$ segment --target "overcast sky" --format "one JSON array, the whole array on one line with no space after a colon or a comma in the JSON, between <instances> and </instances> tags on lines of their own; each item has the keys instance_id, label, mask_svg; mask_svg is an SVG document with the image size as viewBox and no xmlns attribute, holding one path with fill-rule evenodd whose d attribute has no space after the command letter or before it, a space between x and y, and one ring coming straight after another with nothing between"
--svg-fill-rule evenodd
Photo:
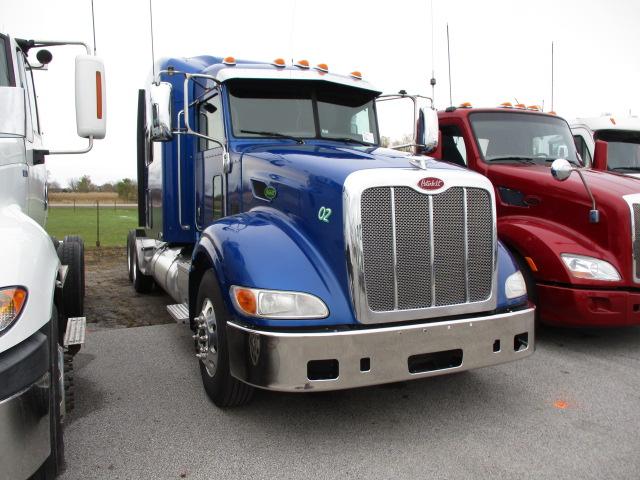
<instances>
[{"instance_id":1,"label":"overcast sky","mask_svg":"<svg viewBox=\"0 0 640 480\"><path fill-rule=\"evenodd\" d=\"M434 94L437 108L448 106L446 25L448 21L451 38L453 104L469 101L476 106L494 106L504 101L543 104L548 111L551 103L551 42L555 41L555 110L564 117L593 116L608 112L619 114L640 113L640 54L640 0L540 0L525 2L501 0L433 0L435 73L438 83ZM358 68L370 82L389 93L403 90L431 95L429 83L432 67L432 37L430 0L325 0L319 1L289 0L179 1L153 0L156 57L208 54L269 61L279 56L328 63L332 71L346 73ZM48 157L47 162L52 178L64 184L69 178L87 174L97 183L135 176L135 121L138 89L143 87L151 67L148 0L95 0L97 53L106 63L108 128L106 140L96 142L93 152L85 155ZM22 38L92 41L91 0L0 0L0 31ZM48 72L35 72L42 124L48 149L83 147L84 141L75 136L73 77L73 56L81 51L68 47L53 49L54 59Z\"/></svg>"}]
</instances>

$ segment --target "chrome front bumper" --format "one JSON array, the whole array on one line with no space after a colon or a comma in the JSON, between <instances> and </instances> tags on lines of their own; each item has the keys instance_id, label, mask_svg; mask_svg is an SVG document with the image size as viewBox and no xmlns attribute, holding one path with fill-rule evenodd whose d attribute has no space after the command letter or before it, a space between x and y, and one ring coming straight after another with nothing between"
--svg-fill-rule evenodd
<instances>
[{"instance_id":1,"label":"chrome front bumper","mask_svg":"<svg viewBox=\"0 0 640 480\"><path fill-rule=\"evenodd\" d=\"M0 401L0 480L27 479L43 464L50 454L49 389L50 385L48 372L36 382L36 383L8 398Z\"/></svg>"},{"instance_id":2,"label":"chrome front bumper","mask_svg":"<svg viewBox=\"0 0 640 480\"><path fill-rule=\"evenodd\" d=\"M524 358L532 354L535 348L534 329L534 307L523 310L484 317L409 325L346 331L285 333L252 329L231 322L227 324L231 372L233 376L249 384L265 389L290 392L335 390L409 380L500 364Z\"/></svg>"}]
</instances>

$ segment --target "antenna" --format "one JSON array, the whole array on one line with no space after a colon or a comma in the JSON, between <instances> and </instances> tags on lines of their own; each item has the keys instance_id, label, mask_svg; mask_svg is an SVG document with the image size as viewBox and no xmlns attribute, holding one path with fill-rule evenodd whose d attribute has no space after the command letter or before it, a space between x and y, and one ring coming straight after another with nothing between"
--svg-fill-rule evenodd
<instances>
[{"instance_id":1,"label":"antenna","mask_svg":"<svg viewBox=\"0 0 640 480\"><path fill-rule=\"evenodd\" d=\"M292 64L294 63L293 52L293 41L294 37L295 21L296 13L297 1L293 0L293 4L291 22L291 27L289 41L289 51L291 56L291 60Z\"/></svg>"},{"instance_id":2,"label":"antenna","mask_svg":"<svg viewBox=\"0 0 640 480\"><path fill-rule=\"evenodd\" d=\"M450 106L454 105L453 104L452 99L452 92L451 71L451 65L450 44L449 27L447 22L446 26L447 40L448 63L449 84L449 88Z\"/></svg>"},{"instance_id":3,"label":"antenna","mask_svg":"<svg viewBox=\"0 0 640 480\"><path fill-rule=\"evenodd\" d=\"M552 40L551 45L551 111L555 111L554 106L554 43Z\"/></svg>"},{"instance_id":4,"label":"antenna","mask_svg":"<svg viewBox=\"0 0 640 480\"><path fill-rule=\"evenodd\" d=\"M435 102L435 88L436 82L435 73L434 50L434 25L433 4L433 0L430 1L431 25L431 51L432 71L432 75L430 80L430 84L432 88L432 106Z\"/></svg>"},{"instance_id":5,"label":"antenna","mask_svg":"<svg viewBox=\"0 0 640 480\"><path fill-rule=\"evenodd\" d=\"M93 38L93 49L94 57L96 54L96 43L95 24L94 5L94 4L93 0L91 0L91 10L92 18Z\"/></svg>"},{"instance_id":6,"label":"antenna","mask_svg":"<svg viewBox=\"0 0 640 480\"><path fill-rule=\"evenodd\" d=\"M153 24L152 1L153 0L149 0L150 23L150 28L151 46L152 68L153 77L155 83L155 62L154 45Z\"/></svg>"}]
</instances>

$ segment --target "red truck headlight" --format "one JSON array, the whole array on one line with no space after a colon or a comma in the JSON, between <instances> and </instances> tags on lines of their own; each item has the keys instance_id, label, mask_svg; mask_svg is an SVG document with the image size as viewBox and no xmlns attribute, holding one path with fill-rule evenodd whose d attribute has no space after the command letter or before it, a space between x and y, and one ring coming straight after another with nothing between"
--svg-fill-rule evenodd
<instances>
[{"instance_id":1,"label":"red truck headlight","mask_svg":"<svg viewBox=\"0 0 640 480\"><path fill-rule=\"evenodd\" d=\"M0 288L0 332L6 329L18 318L24 307L27 297L27 290L22 287L7 287L5 288Z\"/></svg>"}]
</instances>

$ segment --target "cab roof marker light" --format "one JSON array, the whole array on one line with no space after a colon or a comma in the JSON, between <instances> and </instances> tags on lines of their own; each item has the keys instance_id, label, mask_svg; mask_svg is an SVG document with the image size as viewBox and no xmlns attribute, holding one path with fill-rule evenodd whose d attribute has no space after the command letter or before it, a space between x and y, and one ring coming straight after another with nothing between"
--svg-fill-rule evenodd
<instances>
[{"instance_id":1,"label":"cab roof marker light","mask_svg":"<svg viewBox=\"0 0 640 480\"><path fill-rule=\"evenodd\" d=\"M464 102L460 104L458 108L472 108L472 106L471 102Z\"/></svg>"},{"instance_id":2,"label":"cab roof marker light","mask_svg":"<svg viewBox=\"0 0 640 480\"><path fill-rule=\"evenodd\" d=\"M540 106L536 105L532 105L527 107L529 110L536 111L541 111L541 110Z\"/></svg>"},{"instance_id":3,"label":"cab roof marker light","mask_svg":"<svg viewBox=\"0 0 640 480\"><path fill-rule=\"evenodd\" d=\"M513 106L511 102L504 102L500 104L501 109L502 108L513 108Z\"/></svg>"},{"instance_id":4,"label":"cab roof marker light","mask_svg":"<svg viewBox=\"0 0 640 480\"><path fill-rule=\"evenodd\" d=\"M556 116L558 114L554 111L549 111L548 114Z\"/></svg>"},{"instance_id":5,"label":"cab roof marker light","mask_svg":"<svg viewBox=\"0 0 640 480\"><path fill-rule=\"evenodd\" d=\"M515 108L521 109L525 109L527 108L525 104L519 103L515 105Z\"/></svg>"},{"instance_id":6,"label":"cab roof marker light","mask_svg":"<svg viewBox=\"0 0 640 480\"><path fill-rule=\"evenodd\" d=\"M362 73L359 71L354 71L350 73L350 75L351 77L357 80L362 80Z\"/></svg>"},{"instance_id":7,"label":"cab roof marker light","mask_svg":"<svg viewBox=\"0 0 640 480\"><path fill-rule=\"evenodd\" d=\"M282 58L276 58L272 63L272 65L278 68L282 68L286 67L286 63L284 59Z\"/></svg>"},{"instance_id":8,"label":"cab roof marker light","mask_svg":"<svg viewBox=\"0 0 640 480\"><path fill-rule=\"evenodd\" d=\"M308 60L304 59L302 59L295 63L295 66L302 69L308 69L310 68L310 64Z\"/></svg>"},{"instance_id":9,"label":"cab roof marker light","mask_svg":"<svg viewBox=\"0 0 640 480\"><path fill-rule=\"evenodd\" d=\"M323 73L327 73L329 72L329 68L327 64L325 63L320 63L316 65L315 69Z\"/></svg>"},{"instance_id":10,"label":"cab roof marker light","mask_svg":"<svg viewBox=\"0 0 640 480\"><path fill-rule=\"evenodd\" d=\"M223 63L226 65L230 66L234 66L236 65L236 61L234 57L232 56L228 56L223 59Z\"/></svg>"}]
</instances>

